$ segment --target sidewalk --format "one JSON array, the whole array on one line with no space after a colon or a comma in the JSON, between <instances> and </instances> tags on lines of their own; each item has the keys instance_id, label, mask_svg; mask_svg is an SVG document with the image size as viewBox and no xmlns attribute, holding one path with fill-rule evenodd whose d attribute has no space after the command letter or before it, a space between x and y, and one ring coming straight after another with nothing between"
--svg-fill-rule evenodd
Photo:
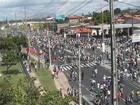
<instances>
[{"instance_id":1,"label":"sidewalk","mask_svg":"<svg viewBox=\"0 0 140 105\"><path fill-rule=\"evenodd\" d=\"M55 77L54 79L55 85L58 90L62 89L62 95L65 96L63 95L68 95L67 92L67 88L70 88L70 86L67 78L63 72L59 72L58 77L59 78ZM49 68L49 69L52 73L54 65L51 65Z\"/></svg>"},{"instance_id":2,"label":"sidewalk","mask_svg":"<svg viewBox=\"0 0 140 105\"><path fill-rule=\"evenodd\" d=\"M59 72L58 78L56 78L54 79L55 85L59 92L60 89L62 89L62 95L64 95L62 96L67 95L67 88L69 87L70 89L70 86L67 78L63 72ZM35 83L36 83L36 87L37 86L41 85L40 81L38 79L37 75L33 72L29 74L31 75L31 76L36 78ZM38 61L38 57L36 56L30 55L32 58ZM52 73L52 72L54 65L51 65L49 68L50 72ZM43 63L42 60L41 63Z\"/></svg>"}]
</instances>

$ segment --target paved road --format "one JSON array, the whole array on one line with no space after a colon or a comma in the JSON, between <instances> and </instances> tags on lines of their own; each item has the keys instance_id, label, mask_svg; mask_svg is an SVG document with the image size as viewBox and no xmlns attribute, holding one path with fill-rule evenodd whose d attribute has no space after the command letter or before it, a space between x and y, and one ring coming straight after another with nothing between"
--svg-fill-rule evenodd
<instances>
[{"instance_id":1,"label":"paved road","mask_svg":"<svg viewBox=\"0 0 140 105\"><path fill-rule=\"evenodd\" d=\"M110 76L110 69L103 67L102 66L95 63L95 61L90 62L85 64L83 63L81 64L81 68L84 72L84 80L82 82L82 94L85 95L91 95L89 96L93 97L94 93L90 91L91 87L90 85L91 81L90 81L92 77L90 76L92 76L92 72L95 66L96 68L97 66L98 72L98 76L95 78L93 78L97 81L95 82L99 82L102 83L103 79L103 75ZM124 81L122 85L123 85L124 93L124 98L133 90L135 90L140 89L140 85L135 82L125 81ZM60 60L61 59L56 59L58 60L57 63L57 64L62 65L64 66L62 66L62 70L66 75L69 80L70 78L70 73L73 68L72 64L66 64L68 63L64 64L62 61L62 59ZM78 90L78 78L76 81L70 80L72 81L69 81L70 84L73 88ZM119 105L125 105L124 101L123 97L119 103ZM134 101L133 105L139 105L140 103L140 102L136 103ZM99 56L101 52L99 49L97 53L98 55L96 56ZM66 54L68 53L70 52L66 52ZM78 70L77 68L77 72L78 74ZM56 55L59 56L59 55L60 54Z\"/></svg>"}]
</instances>

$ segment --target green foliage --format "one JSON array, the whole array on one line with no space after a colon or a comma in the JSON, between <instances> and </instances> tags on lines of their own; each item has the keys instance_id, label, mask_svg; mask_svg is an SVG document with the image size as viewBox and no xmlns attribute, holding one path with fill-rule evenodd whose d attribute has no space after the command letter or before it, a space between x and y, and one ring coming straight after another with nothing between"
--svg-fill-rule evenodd
<instances>
[{"instance_id":1,"label":"green foliage","mask_svg":"<svg viewBox=\"0 0 140 105\"><path fill-rule=\"evenodd\" d=\"M110 17L109 11L107 9L106 11L102 11L104 12L102 13L93 12L92 22L93 20L96 25L98 24L105 23L109 23Z\"/></svg>"},{"instance_id":2,"label":"green foliage","mask_svg":"<svg viewBox=\"0 0 140 105\"><path fill-rule=\"evenodd\" d=\"M16 64L18 61L17 52L14 51L16 50L9 50L11 51L5 50L2 52L2 56L4 65L8 66L7 67L7 72L11 66L16 65Z\"/></svg>"},{"instance_id":3,"label":"green foliage","mask_svg":"<svg viewBox=\"0 0 140 105\"><path fill-rule=\"evenodd\" d=\"M121 13L121 9L120 8L116 8L114 11L114 14L117 15Z\"/></svg>"},{"instance_id":4,"label":"green foliage","mask_svg":"<svg viewBox=\"0 0 140 105\"><path fill-rule=\"evenodd\" d=\"M14 93L14 88L13 90L12 86L7 78L4 78L2 82L0 82L0 105L11 105L9 103L13 101L14 99L15 94Z\"/></svg>"},{"instance_id":5,"label":"green foliage","mask_svg":"<svg viewBox=\"0 0 140 105\"><path fill-rule=\"evenodd\" d=\"M13 41L11 38L5 37L7 38L0 38L0 50L6 50L10 51L13 50L17 50L17 46Z\"/></svg>"},{"instance_id":6,"label":"green foliage","mask_svg":"<svg viewBox=\"0 0 140 105\"><path fill-rule=\"evenodd\" d=\"M17 84L17 86L13 87L10 82L10 78L4 78L3 81L0 82L0 105L68 105L73 99L74 101L73 97L67 96L64 97L66 98L61 98L63 97L59 95L59 92L55 91L47 91L44 95L40 95L40 93L39 89L35 87L33 81L34 83L34 79L32 78L27 78L23 81L24 80L19 80Z\"/></svg>"},{"instance_id":7,"label":"green foliage","mask_svg":"<svg viewBox=\"0 0 140 105\"><path fill-rule=\"evenodd\" d=\"M20 36L16 36L12 38L13 42L19 47L22 45L24 47L28 47L28 41L27 37L23 35L18 35Z\"/></svg>"}]
</instances>

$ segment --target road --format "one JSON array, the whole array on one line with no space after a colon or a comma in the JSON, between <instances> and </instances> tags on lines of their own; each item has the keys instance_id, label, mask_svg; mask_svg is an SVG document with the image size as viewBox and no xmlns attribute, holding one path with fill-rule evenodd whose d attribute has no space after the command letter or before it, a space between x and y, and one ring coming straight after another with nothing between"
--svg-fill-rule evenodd
<instances>
[{"instance_id":1,"label":"road","mask_svg":"<svg viewBox=\"0 0 140 105\"><path fill-rule=\"evenodd\" d=\"M99 82L102 83L103 81L103 77L104 75L109 76L110 76L110 69L104 67L99 64L96 64L95 61L93 61L85 64L81 63L81 70L83 70L84 74L84 80L82 80L82 94L85 95L89 95L89 93L91 97L94 97L94 92L90 91L91 87L92 71L93 71L95 67L99 70L98 71L97 77L96 77L93 79L97 81L95 82ZM125 100L124 98L133 90L135 90L140 89L140 85L135 82L131 81L133 82L129 81L124 81L122 85L123 86L124 94L123 98L120 100L119 105L125 105ZM63 67L62 65L62 70L66 75L69 80L70 80L70 73L73 67L72 64L64 64L60 61L62 60L58 60L57 62L60 66L62 63ZM74 80L69 81L70 84L73 88L78 90L78 77L76 81L72 81ZM140 103L140 102L134 102L133 105L139 105ZM97 56L99 56L101 52L99 49L97 52ZM65 53L68 54L66 53L70 53L66 51ZM78 68L77 70L77 75L78 73ZM58 54L57 56L59 56ZM90 101L92 101L91 99Z\"/></svg>"}]
</instances>

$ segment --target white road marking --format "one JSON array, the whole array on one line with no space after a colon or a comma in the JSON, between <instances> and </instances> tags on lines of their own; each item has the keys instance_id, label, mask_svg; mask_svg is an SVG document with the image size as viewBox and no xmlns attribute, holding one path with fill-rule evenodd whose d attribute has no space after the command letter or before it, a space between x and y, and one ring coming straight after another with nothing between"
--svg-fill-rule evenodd
<instances>
[{"instance_id":1,"label":"white road marking","mask_svg":"<svg viewBox=\"0 0 140 105\"><path fill-rule=\"evenodd\" d=\"M82 87L85 87L83 84Z\"/></svg>"},{"instance_id":2,"label":"white road marking","mask_svg":"<svg viewBox=\"0 0 140 105\"><path fill-rule=\"evenodd\" d=\"M72 68L72 66L68 66L71 68Z\"/></svg>"},{"instance_id":3,"label":"white road marking","mask_svg":"<svg viewBox=\"0 0 140 105\"><path fill-rule=\"evenodd\" d=\"M82 64L81 67L84 67Z\"/></svg>"},{"instance_id":4,"label":"white road marking","mask_svg":"<svg viewBox=\"0 0 140 105\"><path fill-rule=\"evenodd\" d=\"M91 62L91 64L96 65L94 62Z\"/></svg>"},{"instance_id":5,"label":"white road marking","mask_svg":"<svg viewBox=\"0 0 140 105\"><path fill-rule=\"evenodd\" d=\"M87 91L90 91L88 90L90 89L86 88Z\"/></svg>"},{"instance_id":6,"label":"white road marking","mask_svg":"<svg viewBox=\"0 0 140 105\"><path fill-rule=\"evenodd\" d=\"M67 66L65 67L69 70L71 69Z\"/></svg>"},{"instance_id":7,"label":"white road marking","mask_svg":"<svg viewBox=\"0 0 140 105\"><path fill-rule=\"evenodd\" d=\"M65 71L66 70L67 72L67 68L63 67Z\"/></svg>"}]
</instances>

